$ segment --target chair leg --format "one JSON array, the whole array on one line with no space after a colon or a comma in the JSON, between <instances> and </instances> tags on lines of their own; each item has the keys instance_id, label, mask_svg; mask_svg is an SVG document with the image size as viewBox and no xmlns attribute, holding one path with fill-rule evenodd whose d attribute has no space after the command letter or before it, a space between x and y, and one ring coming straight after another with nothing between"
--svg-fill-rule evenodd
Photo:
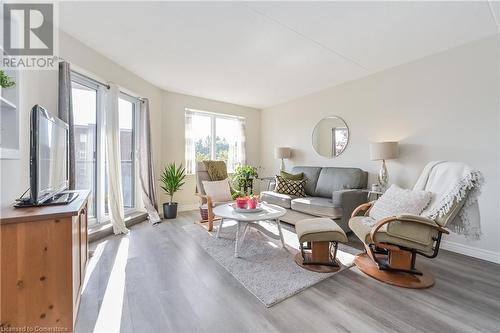
<instances>
[{"instance_id":1,"label":"chair leg","mask_svg":"<svg viewBox=\"0 0 500 333\"><path fill-rule=\"evenodd\" d=\"M210 215L209 213L208 220L208 226L207 230L210 231L214 230L213 229L213 223L214 219L213 215Z\"/></svg>"}]
</instances>

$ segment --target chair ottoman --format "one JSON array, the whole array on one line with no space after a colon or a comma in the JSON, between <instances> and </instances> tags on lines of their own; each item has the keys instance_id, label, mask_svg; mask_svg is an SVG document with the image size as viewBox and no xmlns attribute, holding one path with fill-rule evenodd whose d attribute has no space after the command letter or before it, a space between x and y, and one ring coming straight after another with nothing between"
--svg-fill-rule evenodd
<instances>
[{"instance_id":1,"label":"chair ottoman","mask_svg":"<svg viewBox=\"0 0 500 333\"><path fill-rule=\"evenodd\" d=\"M336 255L339 242L346 243L348 240L346 234L338 224L334 220L327 218L311 218L298 221L295 226L296 233L298 237L301 252L295 256L295 262L300 266L306 269L317 272L333 272L339 270L341 266L340 262L337 260ZM303 243L307 243L306 247ZM310 252L305 250L311 250Z\"/></svg>"}]
</instances>

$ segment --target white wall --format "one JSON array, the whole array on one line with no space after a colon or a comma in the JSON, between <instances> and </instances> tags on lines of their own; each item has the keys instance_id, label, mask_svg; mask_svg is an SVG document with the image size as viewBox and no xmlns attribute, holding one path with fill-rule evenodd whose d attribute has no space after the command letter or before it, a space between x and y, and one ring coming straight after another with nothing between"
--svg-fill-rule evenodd
<instances>
[{"instance_id":1,"label":"white wall","mask_svg":"<svg viewBox=\"0 0 500 333\"><path fill-rule=\"evenodd\" d=\"M482 171L487 181L480 199L483 235L481 240L469 241L457 235L446 236L446 248L500 262L499 183L500 170L499 137L499 40L497 36L460 47L319 92L262 111L261 118L262 151L261 162L268 175L273 175L278 169L280 163L273 158L273 148L279 146L293 147L292 159L288 165L351 166L363 168L371 173L370 183L374 182L380 163L369 160L369 141L398 140L401 145L400 158L388 162L390 181L406 188L412 187L425 164L433 160L463 161ZM314 152L311 145L311 134L316 123L322 118L329 115L338 115L346 121L350 129L350 142L344 153L336 159L325 159Z\"/></svg>"},{"instance_id":2,"label":"white wall","mask_svg":"<svg viewBox=\"0 0 500 333\"><path fill-rule=\"evenodd\" d=\"M241 116L246 118L246 155L247 163L258 167L260 160L260 150L261 146L260 137L260 111L256 109L192 96L169 92L164 92L163 97L163 108L162 129L161 129L163 144L161 157L162 165L172 162L181 163L185 164L184 150L185 146L185 139L184 116L186 108L205 111ZM181 210L194 209L198 208L198 199L194 196L195 188L195 175L188 175L183 190L174 196L175 201L179 202ZM160 191L160 202L166 202L167 198L165 194Z\"/></svg>"}]
</instances>

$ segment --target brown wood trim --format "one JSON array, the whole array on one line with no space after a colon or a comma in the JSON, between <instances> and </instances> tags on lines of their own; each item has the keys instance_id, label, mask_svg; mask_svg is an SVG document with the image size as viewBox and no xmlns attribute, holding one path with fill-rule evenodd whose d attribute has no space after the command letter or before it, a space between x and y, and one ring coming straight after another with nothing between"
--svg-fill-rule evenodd
<instances>
[{"instance_id":1,"label":"brown wood trim","mask_svg":"<svg viewBox=\"0 0 500 333\"><path fill-rule=\"evenodd\" d=\"M359 205L353 212L352 211L351 218L360 215L370 209L373 204L373 202L370 202Z\"/></svg>"}]
</instances>

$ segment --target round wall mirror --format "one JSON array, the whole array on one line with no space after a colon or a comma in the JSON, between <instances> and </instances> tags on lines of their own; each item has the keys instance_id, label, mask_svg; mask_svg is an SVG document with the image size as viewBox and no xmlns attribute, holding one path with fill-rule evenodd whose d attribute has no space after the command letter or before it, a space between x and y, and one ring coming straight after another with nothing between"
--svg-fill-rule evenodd
<instances>
[{"instance_id":1,"label":"round wall mirror","mask_svg":"<svg viewBox=\"0 0 500 333\"><path fill-rule=\"evenodd\" d=\"M345 122L342 118L335 116L330 116L324 118L317 123L314 129L312 137L312 144L316 152L323 157L330 158L336 157L343 153L348 144L349 138L349 130Z\"/></svg>"}]
</instances>

